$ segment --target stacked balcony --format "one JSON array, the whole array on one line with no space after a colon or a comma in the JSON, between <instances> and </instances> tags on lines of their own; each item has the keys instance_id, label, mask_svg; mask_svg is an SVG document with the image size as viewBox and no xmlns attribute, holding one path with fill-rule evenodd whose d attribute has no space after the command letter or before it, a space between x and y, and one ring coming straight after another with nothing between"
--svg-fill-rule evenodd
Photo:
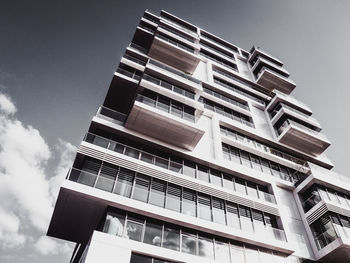
<instances>
[{"instance_id":1,"label":"stacked balcony","mask_svg":"<svg viewBox=\"0 0 350 263\"><path fill-rule=\"evenodd\" d=\"M306 153L314 156L318 156L326 150L330 144L329 140L321 132L321 127L317 120L305 113L294 107L292 107L282 102L278 102L272 107L268 107L268 112L270 116L272 126L274 127L278 141Z\"/></svg>"},{"instance_id":2,"label":"stacked balcony","mask_svg":"<svg viewBox=\"0 0 350 263\"><path fill-rule=\"evenodd\" d=\"M252 47L251 54L248 60L252 68L252 71L256 79L256 83L266 88L271 91L275 89L280 91L286 94L290 94L296 86L294 82L289 79L289 73L282 67L283 63L265 52L255 47Z\"/></svg>"},{"instance_id":3,"label":"stacked balcony","mask_svg":"<svg viewBox=\"0 0 350 263\"><path fill-rule=\"evenodd\" d=\"M194 34L187 34L181 31L183 30L170 26L165 23L163 23L158 26L151 46L150 45L149 55L150 57L165 63L176 68L180 69L185 72L192 74L197 67L200 59L196 53L198 52L198 36Z\"/></svg>"}]
</instances>

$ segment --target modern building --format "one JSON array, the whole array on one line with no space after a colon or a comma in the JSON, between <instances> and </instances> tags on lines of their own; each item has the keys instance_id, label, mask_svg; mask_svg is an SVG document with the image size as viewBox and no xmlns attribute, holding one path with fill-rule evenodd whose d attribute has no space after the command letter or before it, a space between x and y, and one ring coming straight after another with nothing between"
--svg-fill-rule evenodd
<instances>
[{"instance_id":1,"label":"modern building","mask_svg":"<svg viewBox=\"0 0 350 263\"><path fill-rule=\"evenodd\" d=\"M135 263L144 262L223 263L350 262L350 184L347 178L331 171L333 165L324 153L330 143L322 133L320 124L312 115L311 109L290 95L296 85L291 79L281 60L257 47L247 51L163 10L159 16L145 11L113 77L104 103L98 110L79 148L73 165L61 187L47 235L76 243L71 262Z\"/></svg>"}]
</instances>

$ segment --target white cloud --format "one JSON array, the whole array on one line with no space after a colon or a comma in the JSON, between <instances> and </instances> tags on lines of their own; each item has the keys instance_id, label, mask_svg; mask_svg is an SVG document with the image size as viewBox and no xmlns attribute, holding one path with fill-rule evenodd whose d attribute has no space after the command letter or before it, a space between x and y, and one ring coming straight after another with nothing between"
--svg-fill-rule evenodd
<instances>
[{"instance_id":1,"label":"white cloud","mask_svg":"<svg viewBox=\"0 0 350 263\"><path fill-rule=\"evenodd\" d=\"M62 253L68 250L69 246L42 235L46 232L53 209L59 187L67 172L72 163L75 151L75 147L69 143L59 139L57 145L50 150L48 145L38 130L31 126L27 126L15 117L16 108L10 97L0 92L0 205L0 248L25 246L29 243L35 242L36 251L44 255ZM48 169L48 161L52 160L55 156L58 161L57 167L51 168L49 176L45 175ZM35 238L27 233L36 233ZM34 241L38 236L41 236L38 241Z\"/></svg>"},{"instance_id":2,"label":"white cloud","mask_svg":"<svg viewBox=\"0 0 350 263\"><path fill-rule=\"evenodd\" d=\"M2 111L6 114L14 114L17 110L14 104L9 97L4 94L0 93L0 111Z\"/></svg>"},{"instance_id":3,"label":"white cloud","mask_svg":"<svg viewBox=\"0 0 350 263\"><path fill-rule=\"evenodd\" d=\"M71 250L67 244L62 244L53 239L46 236L41 236L34 245L35 250L39 252L40 254L45 255L67 254L69 254L70 251L71 253Z\"/></svg>"}]
</instances>

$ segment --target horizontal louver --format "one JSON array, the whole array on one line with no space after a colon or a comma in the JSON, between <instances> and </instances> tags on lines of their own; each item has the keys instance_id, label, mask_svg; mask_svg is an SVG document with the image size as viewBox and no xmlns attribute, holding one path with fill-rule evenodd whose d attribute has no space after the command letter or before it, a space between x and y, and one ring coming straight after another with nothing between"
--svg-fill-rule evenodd
<instances>
[{"instance_id":1,"label":"horizontal louver","mask_svg":"<svg viewBox=\"0 0 350 263\"><path fill-rule=\"evenodd\" d=\"M198 203L202 205L210 206L210 197L208 196L198 195Z\"/></svg>"},{"instance_id":2,"label":"horizontal louver","mask_svg":"<svg viewBox=\"0 0 350 263\"><path fill-rule=\"evenodd\" d=\"M167 191L168 195L174 196L180 198L181 196L181 187L178 187L174 185L170 185L169 183Z\"/></svg>"},{"instance_id":3,"label":"horizontal louver","mask_svg":"<svg viewBox=\"0 0 350 263\"><path fill-rule=\"evenodd\" d=\"M238 209L237 205L233 204L228 204L226 205L227 211L227 212L232 213L238 215Z\"/></svg>"},{"instance_id":4,"label":"horizontal louver","mask_svg":"<svg viewBox=\"0 0 350 263\"><path fill-rule=\"evenodd\" d=\"M106 177L112 179L114 179L116 176L119 167L116 166L108 163L103 163L100 174L100 176Z\"/></svg>"},{"instance_id":5,"label":"horizontal louver","mask_svg":"<svg viewBox=\"0 0 350 263\"><path fill-rule=\"evenodd\" d=\"M82 170L90 172L96 174L98 174L98 172L100 168L102 162L99 160L91 158L86 158L84 161L83 167Z\"/></svg>"},{"instance_id":6,"label":"horizontal louver","mask_svg":"<svg viewBox=\"0 0 350 263\"><path fill-rule=\"evenodd\" d=\"M123 168L120 168L120 170L118 176L118 181L123 182L130 182L128 183L132 184L134 177L134 172L131 171Z\"/></svg>"},{"instance_id":7,"label":"horizontal louver","mask_svg":"<svg viewBox=\"0 0 350 263\"><path fill-rule=\"evenodd\" d=\"M244 217L251 218L251 213L249 208L248 207L240 206L239 205L239 210L240 216Z\"/></svg>"},{"instance_id":8,"label":"horizontal louver","mask_svg":"<svg viewBox=\"0 0 350 263\"><path fill-rule=\"evenodd\" d=\"M141 176L139 174L136 178L136 187L147 188L148 190L150 183L150 178L145 176Z\"/></svg>"},{"instance_id":9,"label":"horizontal louver","mask_svg":"<svg viewBox=\"0 0 350 263\"><path fill-rule=\"evenodd\" d=\"M220 199L213 198L212 201L213 208L224 210L224 204L223 200L218 200Z\"/></svg>"},{"instance_id":10,"label":"horizontal louver","mask_svg":"<svg viewBox=\"0 0 350 263\"><path fill-rule=\"evenodd\" d=\"M261 222L265 222L264 221L263 213L261 211L253 210L252 213L253 220Z\"/></svg>"},{"instance_id":11,"label":"horizontal louver","mask_svg":"<svg viewBox=\"0 0 350 263\"><path fill-rule=\"evenodd\" d=\"M154 179L152 182L152 183L151 187L152 191L165 192L166 187L166 183L161 181L157 180Z\"/></svg>"},{"instance_id":12,"label":"horizontal louver","mask_svg":"<svg viewBox=\"0 0 350 263\"><path fill-rule=\"evenodd\" d=\"M185 190L183 192L183 199L186 200L196 202L196 193L191 191Z\"/></svg>"}]
</instances>

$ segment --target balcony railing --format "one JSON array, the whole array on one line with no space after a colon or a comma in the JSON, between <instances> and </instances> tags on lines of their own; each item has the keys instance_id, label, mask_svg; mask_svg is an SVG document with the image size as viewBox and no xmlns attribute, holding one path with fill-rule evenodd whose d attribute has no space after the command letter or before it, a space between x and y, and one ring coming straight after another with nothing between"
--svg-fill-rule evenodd
<instances>
[{"instance_id":1,"label":"balcony railing","mask_svg":"<svg viewBox=\"0 0 350 263\"><path fill-rule=\"evenodd\" d=\"M202 42L200 42L200 46L201 45L210 50L214 52L218 53L223 56L231 60L235 60L235 59L234 55L231 55L231 56L223 52L208 45Z\"/></svg>"},{"instance_id":2,"label":"balcony railing","mask_svg":"<svg viewBox=\"0 0 350 263\"><path fill-rule=\"evenodd\" d=\"M188 47L180 43L169 38L165 36L160 34L156 34L156 38L157 37L169 43L178 47L191 53L194 53L194 49Z\"/></svg>"},{"instance_id":3,"label":"balcony railing","mask_svg":"<svg viewBox=\"0 0 350 263\"><path fill-rule=\"evenodd\" d=\"M297 122L287 119L277 130L277 134L278 136L282 134L290 125L295 126L305 131L306 132L310 133L316 136L328 141L327 137L321 133L305 126Z\"/></svg>"},{"instance_id":4,"label":"balcony railing","mask_svg":"<svg viewBox=\"0 0 350 263\"><path fill-rule=\"evenodd\" d=\"M154 154L149 153L133 147L96 135L92 133L87 133L85 137L84 136L84 141L88 142L101 147L142 161L183 175L188 176L184 172L184 167L183 163L174 162L168 159L163 158ZM254 198L257 198L263 201L276 204L276 200L273 194L267 193L247 186L245 190L239 191L238 189L234 189L236 191L242 194L247 195ZM223 187L232 190L232 188Z\"/></svg>"},{"instance_id":5,"label":"balcony railing","mask_svg":"<svg viewBox=\"0 0 350 263\"><path fill-rule=\"evenodd\" d=\"M283 103L279 103L279 106L278 106L270 113L271 119L278 113L281 108L285 108L286 109L294 112L314 121L315 121L315 119L306 114L305 113L291 107Z\"/></svg>"},{"instance_id":6,"label":"balcony railing","mask_svg":"<svg viewBox=\"0 0 350 263\"><path fill-rule=\"evenodd\" d=\"M140 94L137 94L136 99L136 101L138 101L152 107L173 115L180 118L194 123L196 122L196 118L195 115L192 115L182 110L172 107L171 106L155 100L151 98L144 96Z\"/></svg>"},{"instance_id":7,"label":"balcony railing","mask_svg":"<svg viewBox=\"0 0 350 263\"><path fill-rule=\"evenodd\" d=\"M145 48L141 46L134 43L130 43L130 44L129 46L134 49L135 49L144 54L147 54L148 52L149 51Z\"/></svg>"},{"instance_id":8,"label":"balcony railing","mask_svg":"<svg viewBox=\"0 0 350 263\"><path fill-rule=\"evenodd\" d=\"M180 33L167 27L168 28L163 27L160 27L160 28L170 32L175 35L180 37L181 38L185 39L191 42L194 42L193 38L190 37L186 35Z\"/></svg>"},{"instance_id":9,"label":"balcony railing","mask_svg":"<svg viewBox=\"0 0 350 263\"><path fill-rule=\"evenodd\" d=\"M143 25L139 24L138 27L143 29L147 31L152 34L156 33L155 32L155 30Z\"/></svg>"},{"instance_id":10,"label":"balcony railing","mask_svg":"<svg viewBox=\"0 0 350 263\"><path fill-rule=\"evenodd\" d=\"M92 187L105 191L124 196L124 197L133 198L131 193L135 191L131 189L134 188L133 184L126 184L110 177L101 176L90 172L74 168L71 168L67 176L68 180L72 181ZM273 238L273 239L286 242L286 236L284 230L268 226L259 226L253 222L251 218L241 216L237 217L237 221L235 225L230 224L229 226L237 229L247 233L255 233L261 237L265 236L268 238ZM144 197L143 201L147 203L150 202L148 196L150 193L149 189L144 189L142 195L143 193ZM116 191L116 184L123 184L124 191L120 192ZM201 218L199 211L200 207L197 205L196 209L199 210L192 215L196 217ZM227 225L226 221L230 221L225 219L225 223L220 223L226 225ZM212 219L202 219L212 221ZM171 208L166 208L162 205L166 210ZM183 200L179 200L180 202L184 202ZM210 213L213 213L214 208Z\"/></svg>"},{"instance_id":11,"label":"balcony railing","mask_svg":"<svg viewBox=\"0 0 350 263\"><path fill-rule=\"evenodd\" d=\"M214 91L207 88L203 87L203 91L213 96L218 98L231 104L239 107L248 111L250 110L248 105L242 103L236 100L234 100L230 98L220 94Z\"/></svg>"},{"instance_id":12,"label":"balcony railing","mask_svg":"<svg viewBox=\"0 0 350 263\"><path fill-rule=\"evenodd\" d=\"M122 113L108 108L103 106L100 106L96 114L96 116L106 119L118 124L122 125L126 122L127 116L127 115Z\"/></svg>"},{"instance_id":13,"label":"balcony railing","mask_svg":"<svg viewBox=\"0 0 350 263\"><path fill-rule=\"evenodd\" d=\"M170 72L188 80L193 82L197 84L201 84L201 81L197 80L199 79L194 78L191 76L175 69L167 66L161 63L151 59L149 61L150 65L151 64L158 67Z\"/></svg>"},{"instance_id":14,"label":"balcony railing","mask_svg":"<svg viewBox=\"0 0 350 263\"><path fill-rule=\"evenodd\" d=\"M118 73L120 73L126 76L136 80L138 81L142 78L141 77L137 71L130 72L130 71L120 68L119 68L115 71Z\"/></svg>"},{"instance_id":15,"label":"balcony railing","mask_svg":"<svg viewBox=\"0 0 350 263\"><path fill-rule=\"evenodd\" d=\"M143 77L143 79L151 82L158 85L163 87L174 92L182 95L193 100L195 99L195 94L179 87L170 83L155 77L148 75L149 74L144 74Z\"/></svg>"},{"instance_id":16,"label":"balcony railing","mask_svg":"<svg viewBox=\"0 0 350 263\"><path fill-rule=\"evenodd\" d=\"M262 144L256 141L232 132L228 130L225 130L221 128L221 133L226 136L239 142L255 148L259 150L262 150L266 152L292 162L298 165L302 165L304 169L307 170L309 169L306 162L302 160L290 155L270 147L264 144Z\"/></svg>"},{"instance_id":17,"label":"balcony railing","mask_svg":"<svg viewBox=\"0 0 350 263\"><path fill-rule=\"evenodd\" d=\"M334 241L334 240L338 238L337 232L332 229L333 230L328 230L322 233L315 237L314 238L316 245L318 249L319 250L323 248Z\"/></svg>"},{"instance_id":18,"label":"balcony railing","mask_svg":"<svg viewBox=\"0 0 350 263\"><path fill-rule=\"evenodd\" d=\"M176 27L189 33L193 35L193 34L197 36L197 32L194 30L192 30L186 27L185 26L175 22L175 21L170 20L166 18L162 17L162 19L163 19L168 23Z\"/></svg>"},{"instance_id":19,"label":"balcony railing","mask_svg":"<svg viewBox=\"0 0 350 263\"><path fill-rule=\"evenodd\" d=\"M219 80L215 79L214 78L214 83L219 84L219 85L231 90L235 92L251 99L260 104L265 105L265 102L262 100L243 91L225 83ZM212 70L215 72L217 72L233 80L237 81L238 80L230 75L218 70L214 69Z\"/></svg>"},{"instance_id":20,"label":"balcony railing","mask_svg":"<svg viewBox=\"0 0 350 263\"><path fill-rule=\"evenodd\" d=\"M200 51L200 55L205 57L217 63L234 71L238 71L238 69L236 65L232 65L223 61L220 60L212 56L205 54L201 52Z\"/></svg>"},{"instance_id":21,"label":"balcony railing","mask_svg":"<svg viewBox=\"0 0 350 263\"><path fill-rule=\"evenodd\" d=\"M124 54L123 58L125 58L136 63L141 65L144 66L146 65L146 62L139 59L128 54Z\"/></svg>"}]
</instances>

